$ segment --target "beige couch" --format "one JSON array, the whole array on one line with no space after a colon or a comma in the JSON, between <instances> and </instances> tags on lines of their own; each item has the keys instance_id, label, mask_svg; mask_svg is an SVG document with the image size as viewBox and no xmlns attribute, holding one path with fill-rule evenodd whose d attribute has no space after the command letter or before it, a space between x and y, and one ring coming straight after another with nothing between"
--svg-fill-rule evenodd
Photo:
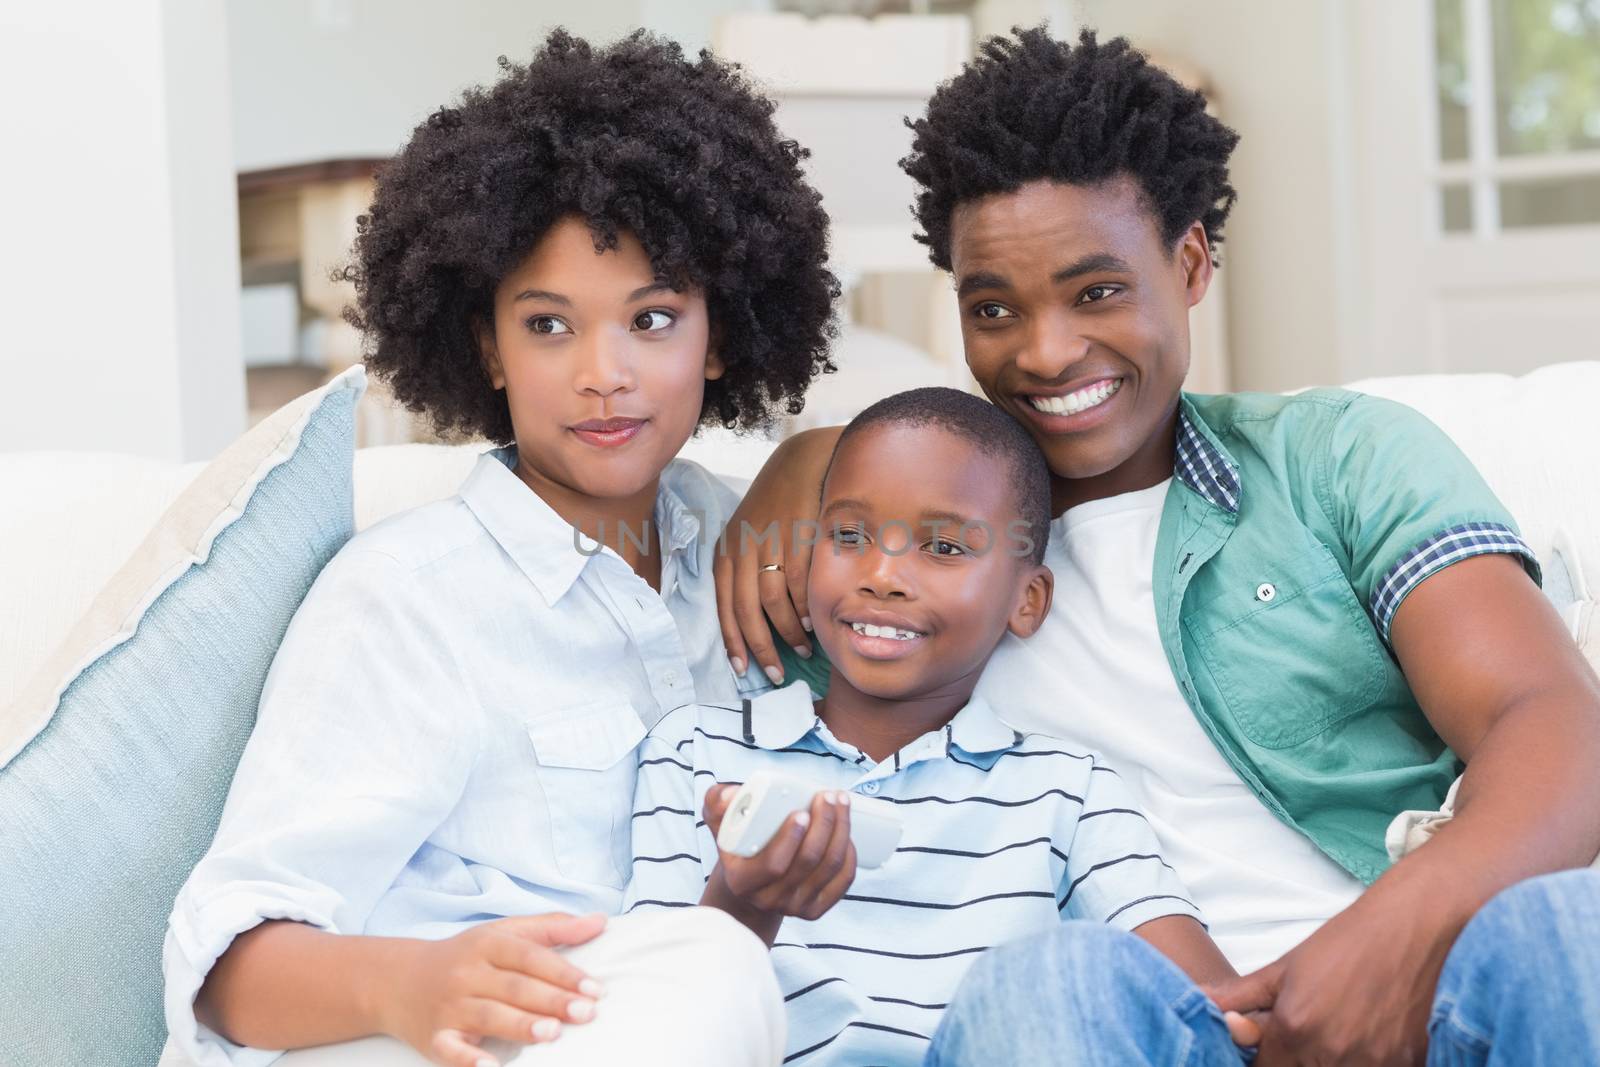
<instances>
[{"instance_id":1,"label":"beige couch","mask_svg":"<svg viewBox=\"0 0 1600 1067\"><path fill-rule=\"evenodd\" d=\"M1526 538L1546 566L1547 588L1592 662L1600 663L1600 617L1592 601L1600 598L1600 361L1549 366L1520 378L1497 375L1420 376L1354 382L1352 387L1411 404L1439 424L1470 456L1519 521ZM0 594L0 715L166 508L203 465L166 464L128 456L86 453L21 453L0 456ZM399 510L452 494L483 446L406 445L363 450L356 455L356 523L360 528ZM684 454L725 475L752 477L772 445L767 442L714 432L691 442Z\"/></svg>"},{"instance_id":2,"label":"beige couch","mask_svg":"<svg viewBox=\"0 0 1600 1067\"><path fill-rule=\"evenodd\" d=\"M1548 592L1592 662L1600 666L1600 617L1593 599L1600 594L1600 481L1594 475L1600 424L1594 413L1600 397L1600 362L1552 366L1519 379L1493 375L1389 379L1356 384L1365 391L1407 402L1431 417L1465 449L1519 520L1526 537L1545 565ZM167 507L197 475L202 465L179 466L117 455L37 453L0 456L0 552L8 563L0 572L0 730L24 720L8 716L14 699ZM482 447L411 446L362 450L355 463L355 522L361 528L399 510L453 494ZM770 443L715 433L692 441L685 453L719 473L748 479L770 451ZM1416 847L1442 813L1406 813L1392 829L1392 850Z\"/></svg>"}]
</instances>

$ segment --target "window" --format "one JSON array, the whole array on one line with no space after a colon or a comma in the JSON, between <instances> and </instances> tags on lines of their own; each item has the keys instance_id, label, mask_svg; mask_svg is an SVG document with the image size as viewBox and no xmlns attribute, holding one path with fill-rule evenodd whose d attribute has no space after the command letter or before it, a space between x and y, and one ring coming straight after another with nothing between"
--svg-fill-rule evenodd
<instances>
[{"instance_id":1,"label":"window","mask_svg":"<svg viewBox=\"0 0 1600 1067\"><path fill-rule=\"evenodd\" d=\"M1600 0L1432 0L1437 145L1434 179L1439 227L1445 233L1486 237L1515 229L1600 224Z\"/></svg>"}]
</instances>

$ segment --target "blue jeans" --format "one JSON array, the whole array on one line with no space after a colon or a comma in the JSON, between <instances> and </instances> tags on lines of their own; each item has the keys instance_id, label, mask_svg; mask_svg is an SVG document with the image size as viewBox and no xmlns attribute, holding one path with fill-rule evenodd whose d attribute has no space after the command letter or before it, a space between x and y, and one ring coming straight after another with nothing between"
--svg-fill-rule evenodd
<instances>
[{"instance_id":1,"label":"blue jeans","mask_svg":"<svg viewBox=\"0 0 1600 1067\"><path fill-rule=\"evenodd\" d=\"M946 1013L925 1060L925 1067L999 1067L1005 1065L1208 1067L1250 1062L1231 1042L1219 1010L1175 965L1134 935L1098 924L1071 921L1047 935L991 950L973 966ZM1430 1024L1429 1067L1600 1064L1600 870L1567 871L1525 881L1497 895L1468 923L1449 954L1438 983Z\"/></svg>"}]
</instances>

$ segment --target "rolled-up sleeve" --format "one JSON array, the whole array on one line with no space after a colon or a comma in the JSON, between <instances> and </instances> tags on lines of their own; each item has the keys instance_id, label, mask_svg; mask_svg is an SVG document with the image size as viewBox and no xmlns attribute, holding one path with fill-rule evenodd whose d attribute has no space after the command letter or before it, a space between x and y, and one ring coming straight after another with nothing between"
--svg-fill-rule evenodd
<instances>
[{"instance_id":1,"label":"rolled-up sleeve","mask_svg":"<svg viewBox=\"0 0 1600 1067\"><path fill-rule=\"evenodd\" d=\"M374 907L418 849L456 806L478 755L481 715L446 634L434 622L412 572L385 554L348 548L325 568L288 628L263 690L256 726L242 755L213 844L177 896L164 948L166 1021L173 1041L195 1064L251 1067L271 1061L276 1052L240 1048L201 1025L194 1016L194 1000L212 966L239 934L269 919L294 920L339 933L361 933Z\"/></svg>"},{"instance_id":2,"label":"rolled-up sleeve","mask_svg":"<svg viewBox=\"0 0 1600 1067\"><path fill-rule=\"evenodd\" d=\"M1350 561L1351 586L1363 597L1381 636L1388 642L1393 619L1402 602L1427 578L1461 560L1485 554L1505 554L1518 558L1533 581L1540 582L1539 564L1511 516L1470 461L1444 432L1415 410L1391 401L1362 395L1354 400L1331 428L1317 479L1325 510L1338 531Z\"/></svg>"}]
</instances>

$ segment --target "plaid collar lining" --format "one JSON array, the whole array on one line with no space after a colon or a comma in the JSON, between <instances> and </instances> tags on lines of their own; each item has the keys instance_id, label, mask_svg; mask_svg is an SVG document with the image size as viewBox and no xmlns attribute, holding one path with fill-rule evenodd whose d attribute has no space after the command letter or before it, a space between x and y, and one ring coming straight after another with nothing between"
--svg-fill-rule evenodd
<instances>
[{"instance_id":1,"label":"plaid collar lining","mask_svg":"<svg viewBox=\"0 0 1600 1067\"><path fill-rule=\"evenodd\" d=\"M1218 508L1237 514L1239 507L1240 483L1237 467L1199 431L1187 411L1181 409L1176 441L1175 473L1179 480Z\"/></svg>"}]
</instances>

